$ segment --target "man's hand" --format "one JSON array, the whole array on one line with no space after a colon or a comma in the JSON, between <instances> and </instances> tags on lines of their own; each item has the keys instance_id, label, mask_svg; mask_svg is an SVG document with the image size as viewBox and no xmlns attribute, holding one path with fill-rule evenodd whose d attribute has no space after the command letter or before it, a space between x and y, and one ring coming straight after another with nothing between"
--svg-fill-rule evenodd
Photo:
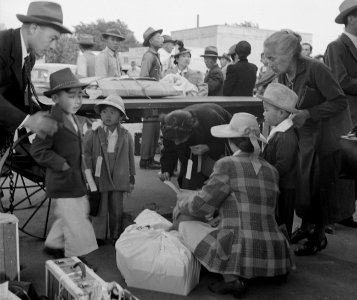
<instances>
[{"instance_id":1,"label":"man's hand","mask_svg":"<svg viewBox=\"0 0 357 300\"><path fill-rule=\"evenodd\" d=\"M210 150L208 146L208 145L203 144L199 144L199 145L192 146L190 147L193 154L197 155L201 155L209 151Z\"/></svg>"},{"instance_id":2,"label":"man's hand","mask_svg":"<svg viewBox=\"0 0 357 300\"><path fill-rule=\"evenodd\" d=\"M40 111L32 115L30 115L24 123L23 126L29 129L43 139L48 135L52 136L57 130L58 129L57 122L49 117L49 113L47 112Z\"/></svg>"},{"instance_id":3,"label":"man's hand","mask_svg":"<svg viewBox=\"0 0 357 300\"><path fill-rule=\"evenodd\" d=\"M299 110L293 114L292 117L293 125L294 123L295 127L299 128L303 126L305 124L306 120L310 118L310 114L309 114L308 110Z\"/></svg>"},{"instance_id":4,"label":"man's hand","mask_svg":"<svg viewBox=\"0 0 357 300\"><path fill-rule=\"evenodd\" d=\"M162 173L161 170L158 174L158 178L159 177L161 181L170 181L170 174L167 172Z\"/></svg>"}]
</instances>

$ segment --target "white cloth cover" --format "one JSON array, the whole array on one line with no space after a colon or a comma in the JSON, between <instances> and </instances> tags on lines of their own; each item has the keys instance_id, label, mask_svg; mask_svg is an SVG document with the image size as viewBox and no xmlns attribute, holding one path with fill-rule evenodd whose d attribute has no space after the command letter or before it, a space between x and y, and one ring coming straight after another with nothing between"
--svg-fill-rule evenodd
<instances>
[{"instance_id":1,"label":"white cloth cover","mask_svg":"<svg viewBox=\"0 0 357 300\"><path fill-rule=\"evenodd\" d=\"M199 283L200 264L194 257L188 248L182 244L177 231L166 232L162 229L154 229L149 226L140 226L135 224L128 227L115 244L117 265L128 286L132 287L182 295L187 295Z\"/></svg>"},{"instance_id":2,"label":"white cloth cover","mask_svg":"<svg viewBox=\"0 0 357 300\"><path fill-rule=\"evenodd\" d=\"M169 74L160 80L160 82L165 83L167 83L173 86L173 88L177 90L182 92L184 96L191 92L196 93L198 92L198 88L189 81L184 77L183 77L178 74Z\"/></svg>"},{"instance_id":3,"label":"white cloth cover","mask_svg":"<svg viewBox=\"0 0 357 300\"><path fill-rule=\"evenodd\" d=\"M145 226L149 225L151 227L155 229L162 229L167 230L171 228L172 227L172 223L162 216L156 212L148 209L145 209L138 215L134 221L138 226Z\"/></svg>"}]
</instances>

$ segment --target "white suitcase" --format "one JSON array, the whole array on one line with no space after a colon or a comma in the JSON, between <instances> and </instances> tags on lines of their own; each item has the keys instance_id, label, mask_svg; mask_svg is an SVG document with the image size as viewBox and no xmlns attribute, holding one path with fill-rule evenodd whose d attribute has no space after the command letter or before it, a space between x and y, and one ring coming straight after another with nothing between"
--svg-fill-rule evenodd
<instances>
[{"instance_id":1,"label":"white suitcase","mask_svg":"<svg viewBox=\"0 0 357 300\"><path fill-rule=\"evenodd\" d=\"M46 295L49 300L109 300L112 290L115 289L117 295L118 293L117 299L137 299L128 291L124 289L117 283L107 283L102 279L91 269L84 264L76 257L69 258L66 258L46 261Z\"/></svg>"}]
</instances>

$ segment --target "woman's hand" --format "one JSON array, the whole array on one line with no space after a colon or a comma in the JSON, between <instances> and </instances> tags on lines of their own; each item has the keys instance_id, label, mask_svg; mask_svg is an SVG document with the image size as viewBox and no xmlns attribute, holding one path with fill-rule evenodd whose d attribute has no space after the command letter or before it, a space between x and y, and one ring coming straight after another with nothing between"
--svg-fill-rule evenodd
<instances>
[{"instance_id":1,"label":"woman's hand","mask_svg":"<svg viewBox=\"0 0 357 300\"><path fill-rule=\"evenodd\" d=\"M162 173L161 170L159 173L158 171L158 176L161 181L170 181L171 177L170 179L170 174L167 172Z\"/></svg>"},{"instance_id":2,"label":"woman's hand","mask_svg":"<svg viewBox=\"0 0 357 300\"><path fill-rule=\"evenodd\" d=\"M209 151L210 150L208 146L208 145L203 144L199 144L199 145L192 146L190 147L193 154L197 155L201 155Z\"/></svg>"},{"instance_id":3,"label":"woman's hand","mask_svg":"<svg viewBox=\"0 0 357 300\"><path fill-rule=\"evenodd\" d=\"M309 110L299 110L293 114L291 120L292 118L293 123L295 126L295 127L299 128L303 126L307 120L311 117L308 111Z\"/></svg>"}]
</instances>

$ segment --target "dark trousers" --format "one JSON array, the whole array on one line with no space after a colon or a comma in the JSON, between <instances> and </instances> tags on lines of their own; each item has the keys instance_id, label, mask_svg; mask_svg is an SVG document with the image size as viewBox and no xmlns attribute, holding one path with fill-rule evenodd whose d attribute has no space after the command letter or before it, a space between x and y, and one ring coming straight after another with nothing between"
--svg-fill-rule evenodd
<instances>
[{"instance_id":1,"label":"dark trousers","mask_svg":"<svg viewBox=\"0 0 357 300\"><path fill-rule=\"evenodd\" d=\"M141 155L141 159L146 160L150 159L154 159L155 154L158 143L160 132L160 123L158 117L146 117L148 118L144 118L144 120L142 132Z\"/></svg>"},{"instance_id":2,"label":"dark trousers","mask_svg":"<svg viewBox=\"0 0 357 300\"><path fill-rule=\"evenodd\" d=\"M278 200L277 207L277 213L276 220L279 226L285 224L289 237L290 238L291 238L293 222L294 214L294 209L296 196L296 192L295 189L289 189L281 188Z\"/></svg>"}]
</instances>

